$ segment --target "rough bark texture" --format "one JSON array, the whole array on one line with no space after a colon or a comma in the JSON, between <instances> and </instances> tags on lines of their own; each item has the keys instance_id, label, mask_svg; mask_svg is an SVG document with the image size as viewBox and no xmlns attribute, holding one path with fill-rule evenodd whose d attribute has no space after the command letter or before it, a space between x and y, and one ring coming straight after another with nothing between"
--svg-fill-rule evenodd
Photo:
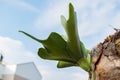
<instances>
[{"instance_id":1,"label":"rough bark texture","mask_svg":"<svg viewBox=\"0 0 120 80\"><path fill-rule=\"evenodd\" d=\"M92 70L94 71L95 75L95 80L120 80L120 31L118 31L112 35L108 36L103 43L99 43L92 51L92 56L91 54L92 58L92 64L93 62Z\"/></svg>"}]
</instances>

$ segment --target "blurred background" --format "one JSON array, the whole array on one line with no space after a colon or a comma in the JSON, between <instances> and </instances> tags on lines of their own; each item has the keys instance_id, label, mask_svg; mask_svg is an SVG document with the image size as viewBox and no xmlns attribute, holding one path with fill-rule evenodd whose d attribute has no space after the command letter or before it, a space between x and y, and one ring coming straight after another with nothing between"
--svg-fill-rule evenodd
<instances>
[{"instance_id":1,"label":"blurred background","mask_svg":"<svg viewBox=\"0 0 120 80\"><path fill-rule=\"evenodd\" d=\"M44 60L38 57L37 52L40 47L42 47L42 45L18 32L18 30L22 30L27 32L41 39L46 39L51 32L56 32L65 35L65 33L64 29L61 24L60 20L60 16L63 15L67 18L68 18L68 4L71 2L74 6L75 10L77 13L77 20L80 39L84 42L85 46L89 49L91 49L97 45L98 43L103 41L105 37L116 32L109 26L111 25L116 28L120 28L120 5L120 1L118 0L66 0L17 0L0 0L0 52L2 53L4 57L3 61L7 64L19 64L29 62L34 62L37 67L39 70L42 76L42 80L78 80L88 80L88 76L86 72L81 69L77 67L66 68L62 69L57 69L56 66L57 62L53 61Z\"/></svg>"}]
</instances>

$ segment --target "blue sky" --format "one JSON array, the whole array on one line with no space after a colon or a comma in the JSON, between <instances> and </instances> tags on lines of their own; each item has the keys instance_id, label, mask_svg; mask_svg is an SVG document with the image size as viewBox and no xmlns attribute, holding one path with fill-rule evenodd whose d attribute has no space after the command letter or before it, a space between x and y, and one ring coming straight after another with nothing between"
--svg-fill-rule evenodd
<instances>
[{"instance_id":1,"label":"blue sky","mask_svg":"<svg viewBox=\"0 0 120 80\"><path fill-rule=\"evenodd\" d=\"M83 80L87 80L88 75L84 71L79 68L75 67L71 68L59 69L56 68L56 64L57 62L40 59L37 55L37 51L40 46L42 45L18 32L18 30L23 30L41 39L45 39L52 32L57 32L61 34L65 34L65 33L60 21L60 16L63 15L67 18L68 16L68 6L69 2L72 2L74 6L77 13L78 25L79 34L81 39L85 44L85 45L88 49L92 49L98 43L103 41L105 37L109 35L110 34L114 33L114 30L108 25L112 25L113 27L120 28L120 5L120 1L118 0L66 0L17 0L0 0L0 51L3 53L4 57L4 62L6 62L6 64L15 64L27 62L31 61L35 62L43 77L43 80L73 80L78 79Z\"/></svg>"}]
</instances>

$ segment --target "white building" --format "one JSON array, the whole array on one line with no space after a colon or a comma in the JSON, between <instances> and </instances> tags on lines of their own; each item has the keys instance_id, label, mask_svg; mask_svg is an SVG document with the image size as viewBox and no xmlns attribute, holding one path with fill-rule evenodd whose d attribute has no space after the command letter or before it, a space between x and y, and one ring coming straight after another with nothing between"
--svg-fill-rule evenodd
<instances>
[{"instance_id":1,"label":"white building","mask_svg":"<svg viewBox=\"0 0 120 80\"><path fill-rule=\"evenodd\" d=\"M42 80L42 77L40 73L33 62L28 62L30 63L26 63L14 65L8 65L0 64L0 80Z\"/></svg>"}]
</instances>

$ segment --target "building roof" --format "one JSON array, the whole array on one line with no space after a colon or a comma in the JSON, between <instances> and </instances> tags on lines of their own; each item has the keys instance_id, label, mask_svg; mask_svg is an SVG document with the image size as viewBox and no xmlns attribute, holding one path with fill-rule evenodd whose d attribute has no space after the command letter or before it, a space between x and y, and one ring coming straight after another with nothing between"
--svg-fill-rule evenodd
<instances>
[{"instance_id":1,"label":"building roof","mask_svg":"<svg viewBox=\"0 0 120 80\"><path fill-rule=\"evenodd\" d=\"M29 80L41 80L41 75L37 68L33 62L29 62L29 63L18 64L16 69L16 73L14 74L27 78Z\"/></svg>"},{"instance_id":2,"label":"building roof","mask_svg":"<svg viewBox=\"0 0 120 80\"><path fill-rule=\"evenodd\" d=\"M14 65L9 65L1 64L0 67L0 80L2 78L4 80L8 80L6 79L13 80L41 80L42 78L41 74L40 73L37 68L33 62L28 62L30 63L26 63Z\"/></svg>"}]
</instances>

